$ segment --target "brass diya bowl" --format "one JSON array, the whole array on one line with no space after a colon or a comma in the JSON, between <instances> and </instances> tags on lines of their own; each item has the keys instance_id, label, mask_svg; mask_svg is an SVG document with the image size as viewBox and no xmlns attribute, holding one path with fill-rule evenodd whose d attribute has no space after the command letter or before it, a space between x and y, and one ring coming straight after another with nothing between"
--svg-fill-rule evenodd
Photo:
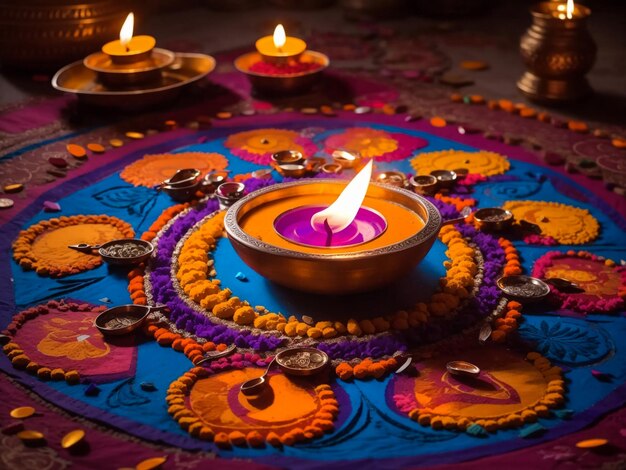
<instances>
[{"instance_id":1,"label":"brass diya bowl","mask_svg":"<svg viewBox=\"0 0 626 470\"><path fill-rule=\"evenodd\" d=\"M262 60L261 54L257 52L252 52L244 54L235 59L234 64L235 68L247 76L253 88L260 93L271 95L294 94L305 92L309 90L319 79L322 73L328 66L330 62L328 57L324 54L314 51L307 50L302 53L301 60L304 60L316 63L319 67L315 70L291 74L267 74L251 71L250 67L254 64Z\"/></svg>"},{"instance_id":2,"label":"brass diya bowl","mask_svg":"<svg viewBox=\"0 0 626 470\"><path fill-rule=\"evenodd\" d=\"M98 252L104 261L113 265L135 265L145 261L150 257L154 250L154 246L149 242L141 239L128 238L126 239L120 239L112 240L103 244L98 248Z\"/></svg>"},{"instance_id":3,"label":"brass diya bowl","mask_svg":"<svg viewBox=\"0 0 626 470\"><path fill-rule=\"evenodd\" d=\"M412 176L409 180L409 185L412 190L418 194L425 195L431 195L435 193L438 185L438 181L436 177L432 175L418 175Z\"/></svg>"},{"instance_id":4,"label":"brass diya bowl","mask_svg":"<svg viewBox=\"0 0 626 470\"><path fill-rule=\"evenodd\" d=\"M149 314L153 311L159 311L167 307L153 307L142 305L129 304L109 308L96 317L94 324L99 331L105 335L114 336L118 336L128 334L132 332L141 326Z\"/></svg>"},{"instance_id":5,"label":"brass diya bowl","mask_svg":"<svg viewBox=\"0 0 626 470\"><path fill-rule=\"evenodd\" d=\"M505 229L511 226L514 220L514 216L510 211L500 208L483 208L474 212L474 218L478 223L481 229L497 231Z\"/></svg>"},{"instance_id":6,"label":"brass diya bowl","mask_svg":"<svg viewBox=\"0 0 626 470\"><path fill-rule=\"evenodd\" d=\"M82 61L75 62L64 67L57 72L52 79L52 86L58 90L77 95L80 102L88 105L121 110L138 110L156 106L170 101L176 98L184 88L208 75L215 67L215 59L208 55L192 53L176 53L174 63L162 69L160 78L152 83L127 87L122 89L109 86L101 82L97 72L86 67Z\"/></svg>"},{"instance_id":7,"label":"brass diya bowl","mask_svg":"<svg viewBox=\"0 0 626 470\"><path fill-rule=\"evenodd\" d=\"M496 282L497 287L507 296L517 300L531 302L540 300L547 296L550 292L550 288L548 284L540 279L524 275L512 275L499 278Z\"/></svg>"},{"instance_id":8,"label":"brass diya bowl","mask_svg":"<svg viewBox=\"0 0 626 470\"><path fill-rule=\"evenodd\" d=\"M327 365L329 361L328 355L319 349L307 347L297 347L283 350L276 355L276 362L281 370L285 373L298 376L308 376L316 374L322 371Z\"/></svg>"},{"instance_id":9,"label":"brass diya bowl","mask_svg":"<svg viewBox=\"0 0 626 470\"><path fill-rule=\"evenodd\" d=\"M227 235L240 258L251 268L269 280L296 290L322 294L345 294L373 290L389 284L412 270L426 255L434 243L441 226L441 215L434 205L421 196L393 186L370 183L366 196L392 203L421 219L423 226L417 233L379 248L369 249L365 248L361 251L345 251L340 248L329 248L322 253L300 250L297 244L288 244L289 248L264 242L243 230L241 223L244 218L265 205L285 198L324 195L338 196L347 185L346 181L318 179L279 184L258 190L248 195L230 207L225 217L225 227Z\"/></svg>"}]
</instances>

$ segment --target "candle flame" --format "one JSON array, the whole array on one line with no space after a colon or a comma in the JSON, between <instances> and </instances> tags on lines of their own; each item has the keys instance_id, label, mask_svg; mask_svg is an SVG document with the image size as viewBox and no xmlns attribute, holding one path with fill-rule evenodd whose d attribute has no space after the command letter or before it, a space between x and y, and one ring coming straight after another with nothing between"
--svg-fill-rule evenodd
<instances>
[{"instance_id":1,"label":"candle flame","mask_svg":"<svg viewBox=\"0 0 626 470\"><path fill-rule=\"evenodd\" d=\"M277 49L280 49L285 45L286 41L286 34L284 28L282 24L278 24L275 28L273 36L273 40L274 44Z\"/></svg>"},{"instance_id":2,"label":"candle flame","mask_svg":"<svg viewBox=\"0 0 626 470\"><path fill-rule=\"evenodd\" d=\"M572 19L573 14L574 10L574 1L572 0L567 0L566 13L566 15L568 19Z\"/></svg>"},{"instance_id":3,"label":"candle flame","mask_svg":"<svg viewBox=\"0 0 626 470\"><path fill-rule=\"evenodd\" d=\"M130 12L125 21L120 31L120 41L123 46L126 46L131 40L133 36L134 20L134 13Z\"/></svg>"},{"instance_id":4,"label":"candle flame","mask_svg":"<svg viewBox=\"0 0 626 470\"><path fill-rule=\"evenodd\" d=\"M313 215L311 219L311 224L314 229L320 231L324 230L325 222L333 233L339 232L349 226L356 216L365 197L371 177L373 165L373 160L370 160L365 166L350 182L331 206Z\"/></svg>"}]
</instances>

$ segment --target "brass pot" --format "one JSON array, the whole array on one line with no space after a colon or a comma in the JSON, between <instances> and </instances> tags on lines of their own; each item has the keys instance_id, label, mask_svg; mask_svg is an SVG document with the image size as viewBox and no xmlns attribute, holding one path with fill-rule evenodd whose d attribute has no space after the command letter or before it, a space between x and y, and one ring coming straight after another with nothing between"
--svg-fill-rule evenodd
<instances>
[{"instance_id":1,"label":"brass pot","mask_svg":"<svg viewBox=\"0 0 626 470\"><path fill-rule=\"evenodd\" d=\"M245 263L267 279L296 290L322 294L336 295L368 291L390 284L414 268L426 255L432 246L440 230L442 219L436 207L426 199L409 191L391 186L371 183L367 192L368 196L391 201L416 213L424 221L424 227L411 237L380 248L353 252L331 252L327 254L309 253L289 249L266 243L246 233L240 226L240 221L251 211L265 203L287 197L310 194L333 194L338 196L348 183L343 181L320 179L278 184L251 193L233 205L228 211L225 217L226 232L236 252Z\"/></svg>"},{"instance_id":2,"label":"brass pot","mask_svg":"<svg viewBox=\"0 0 626 470\"><path fill-rule=\"evenodd\" d=\"M593 66L597 48L587 29L586 20L590 13L589 9L581 5L577 5L572 19L560 19L558 7L562 2L541 2L530 9L534 22L521 38L520 51L527 70L517 83L518 88L530 99L541 101L569 101L578 99L590 93L591 89L585 75Z\"/></svg>"},{"instance_id":3,"label":"brass pot","mask_svg":"<svg viewBox=\"0 0 626 470\"><path fill-rule=\"evenodd\" d=\"M129 1L103 1L83 0L79 1L7 0L0 0L0 63L4 70L44 71L57 68L75 60L81 59L90 53L99 50L103 44L117 37L121 26L130 9Z\"/></svg>"}]
</instances>

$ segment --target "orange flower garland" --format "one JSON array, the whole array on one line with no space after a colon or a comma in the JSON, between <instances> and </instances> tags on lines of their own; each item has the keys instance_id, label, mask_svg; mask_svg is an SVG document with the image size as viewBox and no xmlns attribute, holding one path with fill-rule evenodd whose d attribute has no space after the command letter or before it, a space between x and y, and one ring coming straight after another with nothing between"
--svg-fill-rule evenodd
<instances>
[{"instance_id":1,"label":"orange flower garland","mask_svg":"<svg viewBox=\"0 0 626 470\"><path fill-rule=\"evenodd\" d=\"M199 170L204 174L216 170L223 170L228 166L228 161L223 155L216 153L190 152L183 152L179 153L174 153L156 154L148 155L124 168L120 174L122 179L136 186L143 186L152 187L171 177L181 168L195 168Z\"/></svg>"},{"instance_id":2,"label":"orange flower garland","mask_svg":"<svg viewBox=\"0 0 626 470\"><path fill-rule=\"evenodd\" d=\"M158 324L148 322L144 325L143 330L146 335L155 339L160 346L170 346L176 351L181 352L195 365L205 357L203 354L216 351L220 352L227 349L227 345L222 343L218 344L208 341L201 344L194 339L189 337L184 337L180 334L172 332L167 328L158 326Z\"/></svg>"},{"instance_id":3,"label":"orange flower garland","mask_svg":"<svg viewBox=\"0 0 626 470\"><path fill-rule=\"evenodd\" d=\"M375 361L371 358L367 358L354 366L344 362L338 365L335 369L337 376L344 381L349 381L354 378L362 380L372 378L379 379L394 371L399 367L396 359L392 358L379 361Z\"/></svg>"},{"instance_id":4,"label":"orange flower garland","mask_svg":"<svg viewBox=\"0 0 626 470\"><path fill-rule=\"evenodd\" d=\"M131 225L117 218L104 215L81 215L77 216L64 216L36 223L27 229L20 232L13 244L13 256L23 269L28 270L33 269L40 275L56 277L77 273L98 267L103 263L102 259L98 254L86 253L70 249L67 245L83 243L94 245L121 238L131 238L135 235Z\"/></svg>"}]
</instances>

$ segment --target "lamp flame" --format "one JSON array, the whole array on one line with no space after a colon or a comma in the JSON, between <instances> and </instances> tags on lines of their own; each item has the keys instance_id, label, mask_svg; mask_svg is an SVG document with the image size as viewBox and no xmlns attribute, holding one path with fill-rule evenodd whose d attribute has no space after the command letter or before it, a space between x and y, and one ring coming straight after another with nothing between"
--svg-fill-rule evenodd
<instances>
[{"instance_id":1,"label":"lamp flame","mask_svg":"<svg viewBox=\"0 0 626 470\"><path fill-rule=\"evenodd\" d=\"M567 19L572 19L573 14L574 10L574 1L572 0L567 0L566 13Z\"/></svg>"},{"instance_id":2,"label":"lamp flame","mask_svg":"<svg viewBox=\"0 0 626 470\"><path fill-rule=\"evenodd\" d=\"M120 31L120 41L123 46L126 46L131 40L133 36L134 20L134 15L131 11L127 17Z\"/></svg>"},{"instance_id":3,"label":"lamp flame","mask_svg":"<svg viewBox=\"0 0 626 470\"><path fill-rule=\"evenodd\" d=\"M327 225L333 233L339 232L349 226L356 216L365 197L372 174L373 160L370 160L365 166L350 182L331 206L315 214L311 218L311 225L315 230L322 231L324 226Z\"/></svg>"},{"instance_id":4,"label":"lamp flame","mask_svg":"<svg viewBox=\"0 0 626 470\"><path fill-rule=\"evenodd\" d=\"M284 28L282 24L278 24L275 28L273 36L273 42L276 48L280 50L285 44L286 42L286 34Z\"/></svg>"}]
</instances>

